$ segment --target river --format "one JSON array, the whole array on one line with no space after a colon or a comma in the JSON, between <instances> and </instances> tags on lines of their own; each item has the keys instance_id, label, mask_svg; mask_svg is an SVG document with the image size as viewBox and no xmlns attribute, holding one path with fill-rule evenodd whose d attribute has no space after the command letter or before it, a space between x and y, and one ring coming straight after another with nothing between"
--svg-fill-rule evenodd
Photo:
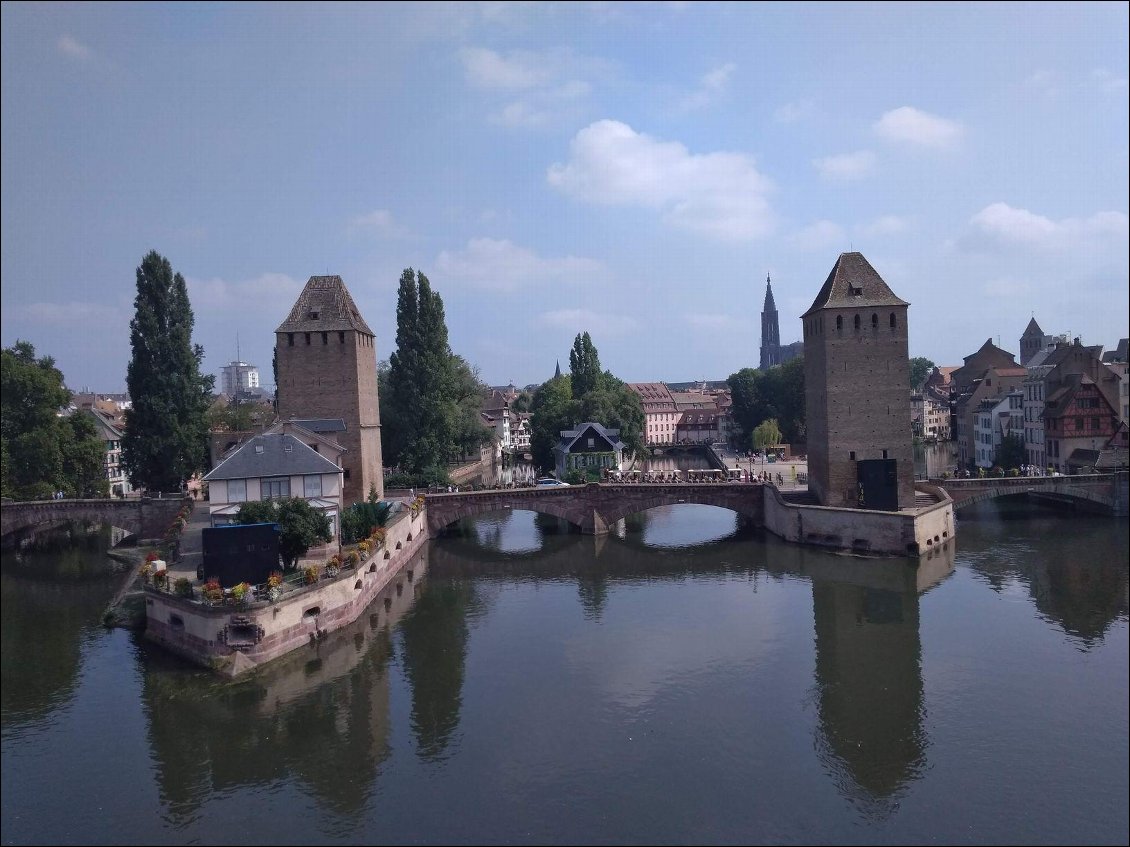
<instances>
[{"instance_id":1,"label":"river","mask_svg":"<svg viewBox=\"0 0 1130 847\"><path fill-rule=\"evenodd\" d=\"M102 629L99 615L120 581L96 548L2 559L2 816L2 843L413 843L1126 844L1128 835L1128 528L1125 519L1080 517L998 501L961 512L956 550L921 562L865 560L796 547L739 527L732 512L693 504L659 508L633 518L604 540L565 533L556 521L519 511L476 519L425 548L401 610L376 607L346 631L285 657L251 680L226 684L151 647L133 632Z\"/></svg>"}]
</instances>

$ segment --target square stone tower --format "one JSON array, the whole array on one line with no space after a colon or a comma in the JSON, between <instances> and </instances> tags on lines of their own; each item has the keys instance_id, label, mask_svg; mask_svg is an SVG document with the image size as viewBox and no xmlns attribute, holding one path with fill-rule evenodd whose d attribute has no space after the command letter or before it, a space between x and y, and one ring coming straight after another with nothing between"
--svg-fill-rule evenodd
<instances>
[{"instance_id":1,"label":"square stone tower","mask_svg":"<svg viewBox=\"0 0 1130 847\"><path fill-rule=\"evenodd\" d=\"M342 461L344 472L344 506L366 499L371 487L383 498L383 472L374 334L359 312L340 276L311 276L286 320L276 329L277 391L278 412L281 419L342 419L346 429L337 439L345 450Z\"/></svg>"},{"instance_id":2,"label":"square stone tower","mask_svg":"<svg viewBox=\"0 0 1130 847\"><path fill-rule=\"evenodd\" d=\"M809 479L809 488L822 506L857 507L861 504L861 474L872 466L858 466L864 460L895 460L882 466L894 474L899 509L914 506L913 442L911 425L907 317L909 304L898 298L860 252L841 253L810 309L803 315Z\"/></svg>"}]
</instances>

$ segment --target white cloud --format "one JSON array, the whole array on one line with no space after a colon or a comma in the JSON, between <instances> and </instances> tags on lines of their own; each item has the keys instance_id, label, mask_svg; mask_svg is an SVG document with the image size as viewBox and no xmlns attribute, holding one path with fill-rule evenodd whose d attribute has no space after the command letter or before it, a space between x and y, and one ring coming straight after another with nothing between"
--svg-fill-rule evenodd
<instances>
[{"instance_id":1,"label":"white cloud","mask_svg":"<svg viewBox=\"0 0 1130 847\"><path fill-rule=\"evenodd\" d=\"M813 252L826 250L830 248L843 247L846 237L843 228L831 221L825 220L820 220L794 233L791 238L793 244L802 251Z\"/></svg>"},{"instance_id":2,"label":"white cloud","mask_svg":"<svg viewBox=\"0 0 1130 847\"><path fill-rule=\"evenodd\" d=\"M737 66L734 62L728 62L713 69L704 75L700 80L699 87L693 92L682 99L679 103L680 110L688 111L706 107L721 97L725 92L729 84L730 79Z\"/></svg>"},{"instance_id":3,"label":"white cloud","mask_svg":"<svg viewBox=\"0 0 1130 847\"><path fill-rule=\"evenodd\" d=\"M20 321L39 326L54 327L107 327L112 328L125 326L128 322L125 312L121 309L101 303L70 301L61 303L42 302L6 307L14 310Z\"/></svg>"},{"instance_id":4,"label":"white cloud","mask_svg":"<svg viewBox=\"0 0 1130 847\"><path fill-rule=\"evenodd\" d=\"M383 209L377 209L367 214L356 217L349 224L350 233L359 232L373 233L384 238L401 238L408 234L407 229L396 223L390 211Z\"/></svg>"},{"instance_id":5,"label":"white cloud","mask_svg":"<svg viewBox=\"0 0 1130 847\"><path fill-rule=\"evenodd\" d=\"M93 53L90 49L68 34L64 34L58 39L57 48L63 53L73 58L84 61L92 57Z\"/></svg>"},{"instance_id":6,"label":"white cloud","mask_svg":"<svg viewBox=\"0 0 1130 847\"><path fill-rule=\"evenodd\" d=\"M861 179L871 175L875 170L876 157L871 151L863 150L858 152L829 156L813 160L813 163L823 176L829 179L847 181Z\"/></svg>"},{"instance_id":7,"label":"white cloud","mask_svg":"<svg viewBox=\"0 0 1130 847\"><path fill-rule=\"evenodd\" d=\"M520 291L529 286L555 282L573 285L595 279L603 280L608 278L608 271L601 262L583 257L544 258L531 250L514 244L510 241L487 238L475 238L469 240L464 251L442 251L436 259L437 272L487 290L509 292Z\"/></svg>"},{"instance_id":8,"label":"white cloud","mask_svg":"<svg viewBox=\"0 0 1130 847\"><path fill-rule=\"evenodd\" d=\"M570 334L580 333L585 331L602 336L621 336L634 332L638 326L636 319L626 315L617 315L604 312L595 312L583 309L565 309L542 313L538 318L538 322L544 325L563 330Z\"/></svg>"},{"instance_id":9,"label":"white cloud","mask_svg":"<svg viewBox=\"0 0 1130 847\"><path fill-rule=\"evenodd\" d=\"M815 104L810 100L800 100L784 104L774 111L774 120L779 123L789 124L812 118L815 114Z\"/></svg>"},{"instance_id":10,"label":"white cloud","mask_svg":"<svg viewBox=\"0 0 1130 847\"><path fill-rule=\"evenodd\" d=\"M774 219L765 196L771 189L771 182L758 172L751 157L727 151L692 155L682 143L663 141L635 131L619 121L601 120L578 132L571 143L569 160L564 164L556 163L546 171L549 184L575 198L594 204L640 206L661 211L668 223L725 240L740 240L763 237L772 231Z\"/></svg>"},{"instance_id":11,"label":"white cloud","mask_svg":"<svg viewBox=\"0 0 1130 847\"><path fill-rule=\"evenodd\" d=\"M261 310L266 303L276 307L280 303L286 304L287 309L297 298L304 284L284 274L276 273L265 273L253 278L236 281L229 281L216 277L205 280L186 277L186 283L193 308L198 312L225 312L235 309L248 309Z\"/></svg>"},{"instance_id":12,"label":"white cloud","mask_svg":"<svg viewBox=\"0 0 1130 847\"><path fill-rule=\"evenodd\" d=\"M909 229L909 223L903 218L892 215L886 215L856 227L857 231L864 235L875 236L890 235L904 232Z\"/></svg>"},{"instance_id":13,"label":"white cloud","mask_svg":"<svg viewBox=\"0 0 1130 847\"><path fill-rule=\"evenodd\" d=\"M963 128L961 124L920 110L909 106L903 106L883 114L873 127L878 135L888 141L899 143L907 143L937 149L945 149L954 147L959 143L963 135Z\"/></svg>"},{"instance_id":14,"label":"white cloud","mask_svg":"<svg viewBox=\"0 0 1130 847\"><path fill-rule=\"evenodd\" d=\"M543 56L527 51L514 51L505 56L486 48L469 47L459 51L468 82L475 87L489 89L521 90L543 86L552 79L552 74Z\"/></svg>"},{"instance_id":15,"label":"white cloud","mask_svg":"<svg viewBox=\"0 0 1130 847\"><path fill-rule=\"evenodd\" d=\"M1057 222L1024 209L1013 208L1002 201L987 206L971 218L970 225L982 241L986 239L1006 244L1018 244L1040 246L1050 249L1062 249L1079 245L1082 241L1105 240L1124 245L1130 234L1130 218L1124 213L1111 211L1099 212L1087 218L1067 218Z\"/></svg>"},{"instance_id":16,"label":"white cloud","mask_svg":"<svg viewBox=\"0 0 1130 847\"><path fill-rule=\"evenodd\" d=\"M1130 86L1127 77L1117 75L1106 69L1096 69L1091 72L1090 78L1090 82L1101 90L1108 93L1125 94Z\"/></svg>"}]
</instances>

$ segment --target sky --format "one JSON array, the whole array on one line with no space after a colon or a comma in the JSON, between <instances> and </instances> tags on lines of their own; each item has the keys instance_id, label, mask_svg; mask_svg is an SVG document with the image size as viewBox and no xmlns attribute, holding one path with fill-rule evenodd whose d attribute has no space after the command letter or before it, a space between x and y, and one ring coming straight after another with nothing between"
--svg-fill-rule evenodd
<instances>
[{"instance_id":1,"label":"sky","mask_svg":"<svg viewBox=\"0 0 1130 847\"><path fill-rule=\"evenodd\" d=\"M719 379L758 363L766 275L771 275L783 343L801 339L800 321L841 252L860 250L909 308L910 355L955 365L990 338L1012 352L1032 315L1045 331L1111 347L1128 334L1128 53L1127 3L896 4L580 3L356 4L4 4L2 10L1 342L6 347L21 339L54 358L72 390L124 391L137 265L156 249L186 278L207 373L237 357L258 365L269 387L274 334L310 275L340 274L376 336L378 359L394 352L396 291L403 268L417 268L444 300L451 346L492 385L541 383L567 358L575 334L588 330L606 369L629 382Z\"/></svg>"}]
</instances>

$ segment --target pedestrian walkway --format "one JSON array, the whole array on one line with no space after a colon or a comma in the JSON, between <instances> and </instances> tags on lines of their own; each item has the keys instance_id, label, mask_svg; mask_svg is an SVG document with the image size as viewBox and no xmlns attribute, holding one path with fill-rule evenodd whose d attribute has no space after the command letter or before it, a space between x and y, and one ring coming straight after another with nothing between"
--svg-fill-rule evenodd
<instances>
[{"instance_id":1,"label":"pedestrian walkway","mask_svg":"<svg viewBox=\"0 0 1130 847\"><path fill-rule=\"evenodd\" d=\"M210 516L208 503L196 501L186 527L181 537L180 552L180 560L169 566L169 574L173 581L182 576L192 581L196 581L198 568L202 562L202 530L210 525Z\"/></svg>"}]
</instances>

